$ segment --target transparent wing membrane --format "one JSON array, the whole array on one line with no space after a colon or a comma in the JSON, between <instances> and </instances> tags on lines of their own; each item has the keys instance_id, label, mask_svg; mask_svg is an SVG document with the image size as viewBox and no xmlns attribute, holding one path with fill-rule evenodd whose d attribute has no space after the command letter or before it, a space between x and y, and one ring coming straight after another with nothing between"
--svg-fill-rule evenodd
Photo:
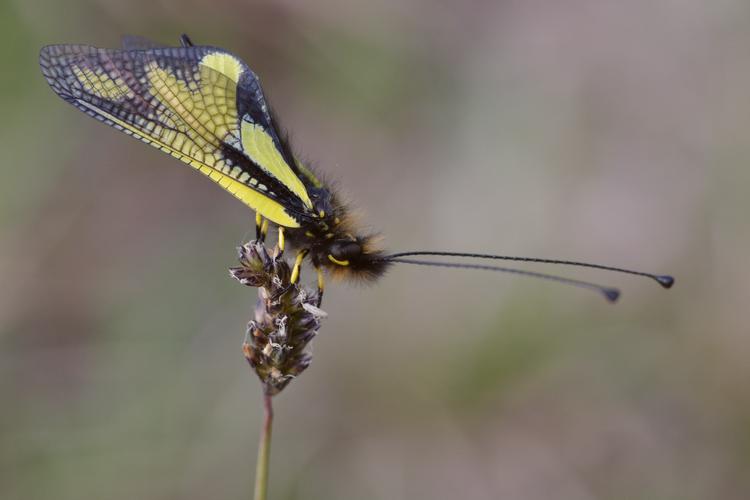
<instances>
[{"instance_id":1,"label":"transparent wing membrane","mask_svg":"<svg viewBox=\"0 0 750 500\"><path fill-rule=\"evenodd\" d=\"M192 166L270 220L286 227L299 227L300 221L309 218L307 193L296 184L299 180L281 158L270 120L266 120L261 112L266 106L256 78L238 59L210 47L170 47L154 48L138 37L123 41L126 47L150 47L142 50L101 49L82 45L56 45L43 48L40 57L42 71L53 90L64 99L91 116L158 148ZM256 147L248 153L244 150L249 144L243 140L242 124L258 120L253 137L264 149ZM240 79L257 85L238 85ZM248 114L251 109L255 117Z\"/></svg>"}]
</instances>

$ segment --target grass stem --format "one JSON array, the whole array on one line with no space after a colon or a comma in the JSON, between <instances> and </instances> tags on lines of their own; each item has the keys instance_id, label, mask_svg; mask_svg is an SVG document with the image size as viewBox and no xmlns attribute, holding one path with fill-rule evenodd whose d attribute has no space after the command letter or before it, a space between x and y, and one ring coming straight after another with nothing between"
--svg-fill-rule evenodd
<instances>
[{"instance_id":1,"label":"grass stem","mask_svg":"<svg viewBox=\"0 0 750 500\"><path fill-rule=\"evenodd\" d=\"M267 500L267 495L269 471L269 466L272 426L273 417L272 396L264 392L264 420L259 442L254 495L254 500Z\"/></svg>"}]
</instances>

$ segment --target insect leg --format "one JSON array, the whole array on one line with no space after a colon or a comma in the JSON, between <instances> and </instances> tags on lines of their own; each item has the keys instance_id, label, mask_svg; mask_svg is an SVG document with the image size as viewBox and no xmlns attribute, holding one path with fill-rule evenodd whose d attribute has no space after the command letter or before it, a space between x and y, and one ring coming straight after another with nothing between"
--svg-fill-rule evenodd
<instances>
[{"instance_id":1,"label":"insect leg","mask_svg":"<svg viewBox=\"0 0 750 500\"><path fill-rule=\"evenodd\" d=\"M259 212L256 212L256 218L255 222L256 226L256 240L259 241L263 241L262 226L263 222L263 218Z\"/></svg>"},{"instance_id":2,"label":"insect leg","mask_svg":"<svg viewBox=\"0 0 750 500\"><path fill-rule=\"evenodd\" d=\"M277 253L274 258L278 259L281 258L284 252L285 246L285 241L284 226L278 226L278 234Z\"/></svg>"},{"instance_id":3,"label":"insect leg","mask_svg":"<svg viewBox=\"0 0 750 500\"><path fill-rule=\"evenodd\" d=\"M308 251L307 249L303 249L298 252L296 257L291 276L290 281L292 284L296 284L300 278L300 274L301 266L306 255L307 255Z\"/></svg>"},{"instance_id":4,"label":"insect leg","mask_svg":"<svg viewBox=\"0 0 750 500\"><path fill-rule=\"evenodd\" d=\"M309 251L308 249L303 249L298 252L296 256L294 265L292 269L289 286L287 286L271 297L272 302L273 301L277 300L286 293L299 282L300 278L301 267L305 257ZM280 255L278 255L274 258L278 259Z\"/></svg>"},{"instance_id":5,"label":"insect leg","mask_svg":"<svg viewBox=\"0 0 750 500\"><path fill-rule=\"evenodd\" d=\"M264 242L268 231L268 220L262 217L260 213L256 213L256 240L260 242Z\"/></svg>"},{"instance_id":6,"label":"insect leg","mask_svg":"<svg viewBox=\"0 0 750 500\"><path fill-rule=\"evenodd\" d=\"M315 268L317 275L317 285L318 289L317 308L321 305L324 292L324 277L322 268L320 266L316 266Z\"/></svg>"}]
</instances>

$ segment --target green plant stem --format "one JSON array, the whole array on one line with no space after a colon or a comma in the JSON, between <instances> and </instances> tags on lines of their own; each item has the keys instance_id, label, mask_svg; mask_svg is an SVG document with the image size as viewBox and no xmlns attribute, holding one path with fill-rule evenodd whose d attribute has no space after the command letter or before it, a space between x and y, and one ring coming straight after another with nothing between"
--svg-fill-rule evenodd
<instances>
[{"instance_id":1,"label":"green plant stem","mask_svg":"<svg viewBox=\"0 0 750 500\"><path fill-rule=\"evenodd\" d=\"M269 463L273 415L272 400L272 396L264 393L264 420L259 443L255 483L254 500L267 500L267 491L269 471Z\"/></svg>"}]
</instances>

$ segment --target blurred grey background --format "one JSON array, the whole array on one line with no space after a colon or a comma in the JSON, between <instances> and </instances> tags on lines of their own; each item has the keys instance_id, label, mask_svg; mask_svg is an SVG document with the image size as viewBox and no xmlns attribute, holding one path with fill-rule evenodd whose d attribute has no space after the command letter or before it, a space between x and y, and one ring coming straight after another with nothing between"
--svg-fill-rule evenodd
<instances>
[{"instance_id":1,"label":"blurred grey background","mask_svg":"<svg viewBox=\"0 0 750 500\"><path fill-rule=\"evenodd\" d=\"M750 126L750 4L741 0L528 1L294 2L80 0L72 2L1 0L0 167L0 499L249 499L261 416L259 385L242 358L240 344L256 295L229 278L226 269L235 263L234 247L253 234L253 213L188 167L83 115L51 93L37 67L38 49L49 42L118 46L120 34L132 33L175 44L181 32L239 54L261 76L267 95L303 156L336 179L392 250L429 249L480 251L587 260L677 275L676 289L666 292L648 280L561 268L534 268L623 287L621 303L613 307L589 292L517 277L402 266L371 287L331 284L324 306L330 315L314 345L314 365L279 396L271 465L271 499L746 499L750 488L750 374L748 234Z\"/></svg>"}]
</instances>

